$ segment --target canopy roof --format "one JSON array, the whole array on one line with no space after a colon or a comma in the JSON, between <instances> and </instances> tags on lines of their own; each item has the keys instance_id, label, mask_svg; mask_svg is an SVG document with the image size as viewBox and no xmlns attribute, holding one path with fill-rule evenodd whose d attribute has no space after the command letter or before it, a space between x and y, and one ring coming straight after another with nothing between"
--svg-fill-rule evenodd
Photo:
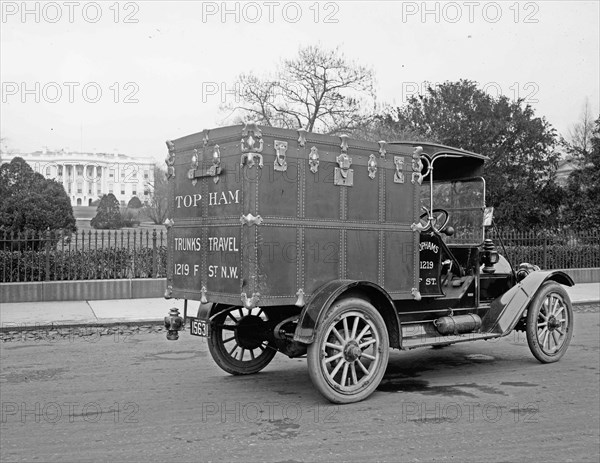
<instances>
[{"instance_id":1,"label":"canopy roof","mask_svg":"<svg viewBox=\"0 0 600 463\"><path fill-rule=\"evenodd\" d=\"M469 178L481 176L483 173L483 164L490 158L480 154L464 150L443 145L425 142L400 141L398 142L391 142L392 145L399 145L415 147L419 146L423 148L422 156L424 156L430 164L433 163L433 172L434 180L448 180ZM426 174L429 166L424 163L422 174Z\"/></svg>"}]
</instances>

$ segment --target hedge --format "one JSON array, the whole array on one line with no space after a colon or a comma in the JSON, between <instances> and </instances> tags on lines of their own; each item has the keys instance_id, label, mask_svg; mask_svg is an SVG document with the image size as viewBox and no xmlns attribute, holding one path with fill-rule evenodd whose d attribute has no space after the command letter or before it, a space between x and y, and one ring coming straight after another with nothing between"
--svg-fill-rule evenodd
<instances>
[{"instance_id":1,"label":"hedge","mask_svg":"<svg viewBox=\"0 0 600 463\"><path fill-rule=\"evenodd\" d=\"M157 246L156 251L151 248L119 248L72 250L36 250L16 251L0 251L0 282L73 280L166 277L166 246Z\"/></svg>"}]
</instances>

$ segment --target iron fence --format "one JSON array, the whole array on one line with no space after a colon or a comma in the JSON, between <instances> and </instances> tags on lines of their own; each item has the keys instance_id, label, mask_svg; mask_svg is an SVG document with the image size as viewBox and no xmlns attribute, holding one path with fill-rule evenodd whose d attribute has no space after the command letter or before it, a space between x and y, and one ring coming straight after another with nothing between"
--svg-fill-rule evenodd
<instances>
[{"instance_id":1,"label":"iron fence","mask_svg":"<svg viewBox=\"0 0 600 463\"><path fill-rule=\"evenodd\" d=\"M85 230L75 233L57 231L14 233L5 231L0 233L0 282L19 282L132 278L154 278L166 276L166 234L165 230L146 229L144 230Z\"/></svg>"},{"instance_id":2,"label":"iron fence","mask_svg":"<svg viewBox=\"0 0 600 463\"><path fill-rule=\"evenodd\" d=\"M526 262L537 265L544 269L563 269L600 267L600 233L596 231L582 231L578 232L568 231L553 232L547 231L523 231L489 230L486 234L487 238L493 239L499 251L506 256L513 266L517 266L521 263ZM504 243L505 253L502 247Z\"/></svg>"},{"instance_id":3,"label":"iron fence","mask_svg":"<svg viewBox=\"0 0 600 463\"><path fill-rule=\"evenodd\" d=\"M0 232L0 282L16 282L132 278L154 278L166 276L166 261L167 257L166 234L164 230L143 229L139 230L86 230L75 233L55 232L31 232L19 234ZM499 250L515 266L527 261L544 269L559 269L600 267L600 232L526 232L489 230L486 235L494 240Z\"/></svg>"}]
</instances>

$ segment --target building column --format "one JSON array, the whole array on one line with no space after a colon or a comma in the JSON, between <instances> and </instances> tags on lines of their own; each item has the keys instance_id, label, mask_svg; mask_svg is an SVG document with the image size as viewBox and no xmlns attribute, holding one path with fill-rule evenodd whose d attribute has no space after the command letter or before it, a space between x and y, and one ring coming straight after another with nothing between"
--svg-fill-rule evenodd
<instances>
[{"instance_id":1,"label":"building column","mask_svg":"<svg viewBox=\"0 0 600 463\"><path fill-rule=\"evenodd\" d=\"M92 179L90 180L92 189L92 193L91 196L92 198L96 198L97 194L98 180L98 166L94 163L92 170Z\"/></svg>"},{"instance_id":2,"label":"building column","mask_svg":"<svg viewBox=\"0 0 600 463\"><path fill-rule=\"evenodd\" d=\"M71 164L73 165L70 165L72 175L69 182L71 190L70 195L72 198L76 196L76 164ZM76 205L76 199L71 199L72 203L72 204Z\"/></svg>"},{"instance_id":3,"label":"building column","mask_svg":"<svg viewBox=\"0 0 600 463\"><path fill-rule=\"evenodd\" d=\"M67 177L66 166L64 162L61 164L62 172L62 184L65 191L66 192L67 192L66 179Z\"/></svg>"},{"instance_id":4,"label":"building column","mask_svg":"<svg viewBox=\"0 0 600 463\"><path fill-rule=\"evenodd\" d=\"M102 193L100 194L106 194L107 177L108 173L106 168L105 166L101 166L100 168L102 173L101 182L101 189Z\"/></svg>"},{"instance_id":5,"label":"building column","mask_svg":"<svg viewBox=\"0 0 600 463\"><path fill-rule=\"evenodd\" d=\"M96 181L94 186L95 190L94 193L96 198L100 196L98 192L99 189L101 189L102 177L102 168L98 163L95 167L95 177Z\"/></svg>"}]
</instances>

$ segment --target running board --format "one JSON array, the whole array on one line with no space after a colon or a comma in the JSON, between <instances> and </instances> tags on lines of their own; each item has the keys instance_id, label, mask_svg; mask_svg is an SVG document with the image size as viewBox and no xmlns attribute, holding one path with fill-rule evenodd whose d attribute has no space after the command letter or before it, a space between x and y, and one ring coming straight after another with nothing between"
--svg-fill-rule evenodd
<instances>
[{"instance_id":1,"label":"running board","mask_svg":"<svg viewBox=\"0 0 600 463\"><path fill-rule=\"evenodd\" d=\"M436 333L432 323L426 329L423 323L416 325L402 325L402 339L401 350L407 350L425 346L446 345L457 343L496 338L503 336L502 334L494 333L486 333L476 332L459 334L443 335Z\"/></svg>"}]
</instances>

